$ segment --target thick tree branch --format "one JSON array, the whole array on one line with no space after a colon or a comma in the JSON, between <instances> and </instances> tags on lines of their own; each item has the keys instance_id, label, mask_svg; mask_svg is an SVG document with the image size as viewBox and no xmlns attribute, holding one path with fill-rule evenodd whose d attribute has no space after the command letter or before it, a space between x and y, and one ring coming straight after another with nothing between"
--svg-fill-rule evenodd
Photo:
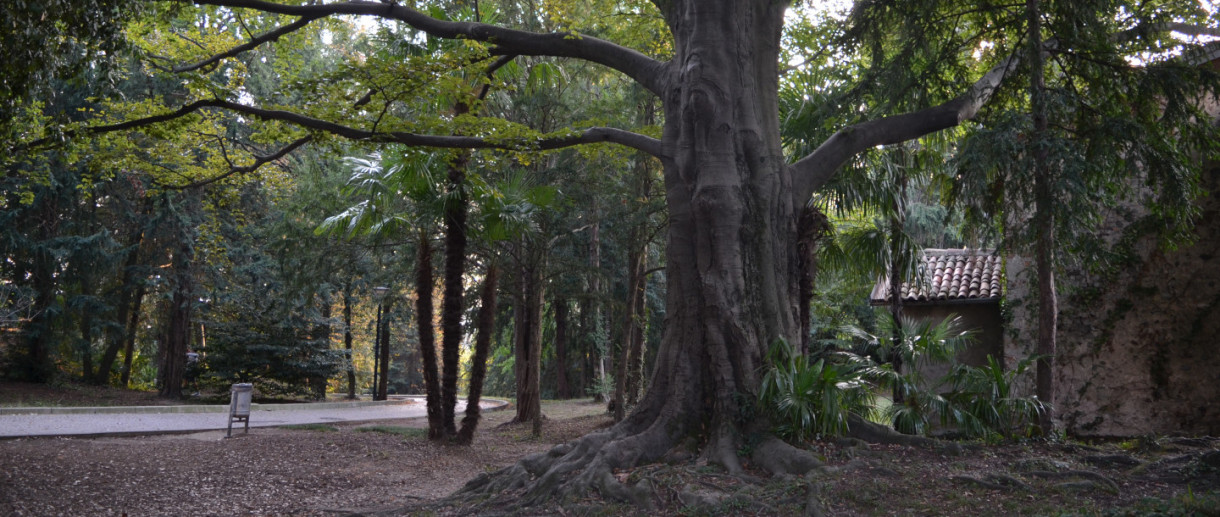
<instances>
[{"instance_id":1,"label":"thick tree branch","mask_svg":"<svg viewBox=\"0 0 1220 517\"><path fill-rule=\"evenodd\" d=\"M261 119L287 122L306 129L324 132L348 139L378 142L397 143L414 146L446 148L525 150L551 150L592 143L617 143L659 157L661 156L661 142L653 138L621 129L602 127L592 127L572 135L538 139L511 139L493 140L477 137L424 135L406 132L375 132L351 127L283 110L270 110L218 99L196 101L169 113L108 125L91 127L67 133L69 137L79 134L98 134L138 128L176 119L207 108L217 108L244 114Z\"/></svg>"},{"instance_id":2,"label":"thick tree branch","mask_svg":"<svg viewBox=\"0 0 1220 517\"><path fill-rule=\"evenodd\" d=\"M426 15L414 9L392 2L357 1L323 4L285 5L259 0L194 0L196 4L238 8L247 8L271 13L313 18L335 15L375 16L403 22L434 37L453 39L462 38L491 43L493 55L507 54L579 58L602 64L626 74L657 95L661 95L665 63L654 60L635 50L593 37L572 33L539 34L480 23L443 21Z\"/></svg>"},{"instance_id":3,"label":"thick tree branch","mask_svg":"<svg viewBox=\"0 0 1220 517\"><path fill-rule=\"evenodd\" d=\"M1011 56L985 74L962 95L941 105L910 113L886 117L857 124L841 129L824 142L808 156L793 164L795 198L803 203L814 191L828 181L836 170L851 157L871 147L902 142L955 126L976 116L979 110L988 102L1007 74L1015 69L1020 60L1015 56Z\"/></svg>"},{"instance_id":4,"label":"thick tree branch","mask_svg":"<svg viewBox=\"0 0 1220 517\"><path fill-rule=\"evenodd\" d=\"M1220 28L1211 27L1179 22L1163 22L1135 27L1118 33L1114 35L1114 40L1120 42L1125 42L1133 40L1142 35L1175 32L1195 37L1205 36L1220 37Z\"/></svg>"},{"instance_id":5,"label":"thick tree branch","mask_svg":"<svg viewBox=\"0 0 1220 517\"><path fill-rule=\"evenodd\" d=\"M972 85L966 93L946 103L915 112L887 117L857 124L841 129L811 153L794 164L794 193L802 203L818 188L827 182L841 165L857 153L874 146L899 143L955 126L976 116L978 112L989 100L1002 81L1020 63L1020 56L1013 55L994 67ZM1118 33L1113 36L1115 41L1131 40L1142 34L1176 32L1194 36L1220 36L1220 29L1181 23L1164 23L1151 26L1139 27ZM1196 47L1197 53L1187 55L1187 62L1194 67L1220 57L1220 43L1210 42ZM1043 45L1044 50L1053 51L1058 47L1058 40L1048 40Z\"/></svg>"},{"instance_id":6,"label":"thick tree branch","mask_svg":"<svg viewBox=\"0 0 1220 517\"><path fill-rule=\"evenodd\" d=\"M218 62L225 58L232 57L255 48L265 43L274 41L284 35L291 33L304 27L322 16L305 16L292 23L250 39L247 43L234 47L224 52L216 54L196 63L171 69L176 73L187 72L197 70Z\"/></svg>"},{"instance_id":7,"label":"thick tree branch","mask_svg":"<svg viewBox=\"0 0 1220 517\"><path fill-rule=\"evenodd\" d=\"M170 186L162 185L163 188L174 190L184 190L203 186L211 184L237 174L242 174L254 172L263 165L280 159L312 140L312 136L306 136L292 142L286 146L270 154L264 155L255 155L255 161L249 165L245 166L231 166L229 170L224 173L217 176L183 185L178 185Z\"/></svg>"}]
</instances>

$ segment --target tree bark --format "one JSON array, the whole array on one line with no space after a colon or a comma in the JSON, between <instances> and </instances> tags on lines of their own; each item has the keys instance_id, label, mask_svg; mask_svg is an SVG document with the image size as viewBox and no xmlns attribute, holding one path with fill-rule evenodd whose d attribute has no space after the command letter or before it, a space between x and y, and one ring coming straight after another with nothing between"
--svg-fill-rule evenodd
<instances>
[{"instance_id":1,"label":"tree bark","mask_svg":"<svg viewBox=\"0 0 1220 517\"><path fill-rule=\"evenodd\" d=\"M58 195L52 191L43 194L39 208L31 223L35 230L35 241L29 256L30 263L28 273L34 293L31 321L22 326L22 335L25 346L24 355L18 358L16 370L19 377L29 381L43 383L51 380L55 370L50 354L53 326L52 309L56 302L57 278L57 263L49 241L57 236L60 218L58 214Z\"/></svg>"},{"instance_id":2,"label":"tree bark","mask_svg":"<svg viewBox=\"0 0 1220 517\"><path fill-rule=\"evenodd\" d=\"M390 319L389 312L392 307L393 299L381 303L382 318L378 329L377 330L381 345L379 361L380 374L376 391L377 395L377 400L386 400L388 397L388 381L390 350Z\"/></svg>"},{"instance_id":3,"label":"tree bark","mask_svg":"<svg viewBox=\"0 0 1220 517\"><path fill-rule=\"evenodd\" d=\"M420 352L422 358L430 439L437 440L445 436L441 399L441 389L439 379L433 323L433 307L432 290L434 286L431 243L426 230L420 229L416 285L416 312Z\"/></svg>"},{"instance_id":4,"label":"tree bark","mask_svg":"<svg viewBox=\"0 0 1220 517\"><path fill-rule=\"evenodd\" d=\"M347 397L350 401L356 399L356 377L354 364L352 324L352 286L349 280L344 287L343 297L344 343L347 384Z\"/></svg>"},{"instance_id":5,"label":"tree bark","mask_svg":"<svg viewBox=\"0 0 1220 517\"><path fill-rule=\"evenodd\" d=\"M641 230L637 226L631 233L627 262L628 271L627 289L624 310L623 328L620 341L621 345L620 356L617 362L616 381L614 396L614 415L616 422L624 419L626 407L629 402L627 393L631 388L631 378L634 373L634 363L638 355L638 348L635 342L639 308L637 304L640 300L637 294L641 289L643 266L642 260L643 252L640 248Z\"/></svg>"},{"instance_id":6,"label":"tree bark","mask_svg":"<svg viewBox=\"0 0 1220 517\"><path fill-rule=\"evenodd\" d=\"M320 341L325 344L319 346L315 345L313 353L325 353L330 351L330 340L332 329L330 324L330 320L332 313L330 296L321 296L321 315L323 322L317 325L314 330L314 335L312 336L315 341ZM326 400L327 377L319 375L315 375L310 380L312 395L313 400Z\"/></svg>"},{"instance_id":7,"label":"tree bark","mask_svg":"<svg viewBox=\"0 0 1220 517\"><path fill-rule=\"evenodd\" d=\"M486 373L486 365L495 323L499 267L493 262L488 268L481 296L477 325L477 333L471 367L470 386L464 418L456 439L457 443L467 445L471 443L480 417L479 405Z\"/></svg>"},{"instance_id":8,"label":"tree bark","mask_svg":"<svg viewBox=\"0 0 1220 517\"><path fill-rule=\"evenodd\" d=\"M514 336L517 410L514 422L533 422L535 435L539 434L541 421L540 392L541 321L543 296L541 257L527 246L522 246L522 250L528 257L519 264L519 292L514 309Z\"/></svg>"},{"instance_id":9,"label":"tree bark","mask_svg":"<svg viewBox=\"0 0 1220 517\"><path fill-rule=\"evenodd\" d=\"M596 490L608 497L634 501L633 489L614 480L613 470L657 460L687 437L700 438L706 461L723 466L732 475L745 475L738 453L747 437L760 437L753 460L763 469L778 473L805 473L817 461L769 435L766 415L751 414L742 402L756 399L765 347L779 337L794 342L800 333L797 242L797 213L805 200L794 195L792 169L786 165L780 142L777 98L779 45L785 2L675 0L660 3L676 42L674 59L661 89L665 109L662 158L669 215L666 261L668 286L666 324L648 392L632 413L609 430L530 459L497 475L474 480L464 490L487 493L525 482L519 505ZM786 461L798 457L809 461Z\"/></svg>"},{"instance_id":10,"label":"tree bark","mask_svg":"<svg viewBox=\"0 0 1220 517\"><path fill-rule=\"evenodd\" d=\"M830 227L827 217L811 204L807 204L802 210L798 222L798 228L799 292L800 297L799 304L800 313L799 320L801 325L800 336L800 349L803 354L809 354L809 350L811 334L811 307L814 291L814 280L817 268L817 252L820 240L828 233Z\"/></svg>"},{"instance_id":11,"label":"tree bark","mask_svg":"<svg viewBox=\"0 0 1220 517\"><path fill-rule=\"evenodd\" d=\"M553 301L554 306L555 330L554 344L555 348L556 378L556 390L558 399L568 399L572 398L568 377L568 318L568 303L566 299L558 298Z\"/></svg>"},{"instance_id":12,"label":"tree bark","mask_svg":"<svg viewBox=\"0 0 1220 517\"><path fill-rule=\"evenodd\" d=\"M132 364L134 357L134 348L136 336L138 329L139 319L142 308L142 301L144 297L146 289L146 285L142 282L138 285L134 297L131 312L129 318L126 323L126 332L124 338L124 362L121 375L121 385L125 388L129 387Z\"/></svg>"},{"instance_id":13,"label":"tree bark","mask_svg":"<svg viewBox=\"0 0 1220 517\"><path fill-rule=\"evenodd\" d=\"M629 371L626 396L626 402L628 406L633 406L638 403L645 387L644 376L645 363L644 350L644 336L646 324L645 299L646 289L645 264L642 258L637 264L635 298L633 302L634 320L632 327Z\"/></svg>"},{"instance_id":14,"label":"tree bark","mask_svg":"<svg viewBox=\"0 0 1220 517\"><path fill-rule=\"evenodd\" d=\"M186 355L189 345L191 330L191 317L193 304L194 281L192 272L193 264L193 245L182 237L172 259L172 267L174 279L172 296L169 307L159 376L161 381L160 396L172 398L181 398Z\"/></svg>"},{"instance_id":15,"label":"tree bark","mask_svg":"<svg viewBox=\"0 0 1220 517\"><path fill-rule=\"evenodd\" d=\"M1052 181L1046 140L1048 124L1043 71L1044 64L1041 31L1039 0L1027 0L1028 37L1030 49L1030 90L1033 131L1031 139L1033 150L1036 237L1035 262L1038 279L1039 323L1038 328L1036 380L1036 396L1046 405L1038 420L1044 434L1053 431L1053 408L1055 393L1053 363L1056 352L1057 302L1054 274L1054 197L1052 191Z\"/></svg>"},{"instance_id":16,"label":"tree bark","mask_svg":"<svg viewBox=\"0 0 1220 517\"><path fill-rule=\"evenodd\" d=\"M609 353L608 346L601 337L605 335L602 328L601 307L600 298L601 294L600 259L600 225L597 221L590 226L589 260L590 274L589 282L590 300L587 308L588 312L589 324L583 327L593 350L597 380L595 384L599 387L604 386L606 377L606 359ZM593 398L595 402L605 402L605 397L601 391L597 391ZM595 204L592 210L596 217L598 209Z\"/></svg>"},{"instance_id":17,"label":"tree bark","mask_svg":"<svg viewBox=\"0 0 1220 517\"><path fill-rule=\"evenodd\" d=\"M456 434L455 414L460 346L463 336L461 321L463 309L463 277L465 269L467 239L466 230L468 195L465 188L466 162L466 152L456 154L448 168L448 190L450 197L445 208L445 243L444 288L442 310L442 413L445 432L450 435ZM459 103L454 114L462 114L468 111L464 104Z\"/></svg>"},{"instance_id":18,"label":"tree bark","mask_svg":"<svg viewBox=\"0 0 1220 517\"><path fill-rule=\"evenodd\" d=\"M140 213L140 222L133 224L126 243L128 251L123 265L116 319L117 325L111 326L112 330L107 332L109 342L100 359L97 372L93 382L97 384L109 383L111 371L118 354L127 340L125 329L134 305L138 306L138 301L133 301L138 290L137 283L142 284L143 280L137 281L136 274L140 253L144 240L143 221L151 211L151 198L147 198Z\"/></svg>"},{"instance_id":19,"label":"tree bark","mask_svg":"<svg viewBox=\"0 0 1220 517\"><path fill-rule=\"evenodd\" d=\"M905 259L907 251L903 246L901 236L904 229L905 213L906 177L903 173L898 180L898 191L895 196L889 222L890 244L889 254L890 258L889 275L890 299L890 314L892 323L891 350L890 359L895 373L901 374L903 366L903 340L902 314L903 304L901 286L903 282L912 273L904 270L909 261ZM893 402L897 404L905 403L905 394L900 383L894 386L892 392Z\"/></svg>"}]
</instances>

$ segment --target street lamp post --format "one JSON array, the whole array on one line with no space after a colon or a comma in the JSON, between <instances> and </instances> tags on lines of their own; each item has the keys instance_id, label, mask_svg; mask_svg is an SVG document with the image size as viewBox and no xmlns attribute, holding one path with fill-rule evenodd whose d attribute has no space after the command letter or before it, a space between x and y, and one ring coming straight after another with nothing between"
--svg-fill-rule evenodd
<instances>
[{"instance_id":1,"label":"street lamp post","mask_svg":"<svg viewBox=\"0 0 1220 517\"><path fill-rule=\"evenodd\" d=\"M372 391L372 400L384 400L384 395L380 389L381 385L385 383L382 360L383 362L382 327L383 301L390 288L383 286L374 287L375 296L377 303L377 312L375 328L374 361Z\"/></svg>"}]
</instances>

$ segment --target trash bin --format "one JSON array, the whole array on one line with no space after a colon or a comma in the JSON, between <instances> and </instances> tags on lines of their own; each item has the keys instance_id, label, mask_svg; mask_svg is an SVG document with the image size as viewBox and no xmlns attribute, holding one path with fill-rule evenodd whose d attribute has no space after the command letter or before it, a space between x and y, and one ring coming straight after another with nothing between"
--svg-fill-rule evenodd
<instances>
[{"instance_id":1,"label":"trash bin","mask_svg":"<svg viewBox=\"0 0 1220 517\"><path fill-rule=\"evenodd\" d=\"M245 433L248 434L250 413L251 409L253 387L251 383L239 383L231 385L231 395L228 428L226 437L231 437L233 421L239 421L244 422Z\"/></svg>"}]
</instances>

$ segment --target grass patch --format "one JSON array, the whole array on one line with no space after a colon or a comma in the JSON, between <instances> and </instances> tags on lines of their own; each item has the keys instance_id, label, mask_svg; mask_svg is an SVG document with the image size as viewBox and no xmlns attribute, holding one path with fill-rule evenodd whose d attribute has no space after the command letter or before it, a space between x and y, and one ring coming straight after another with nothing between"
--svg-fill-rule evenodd
<instances>
[{"instance_id":1,"label":"grass patch","mask_svg":"<svg viewBox=\"0 0 1220 517\"><path fill-rule=\"evenodd\" d=\"M427 429L397 426L378 425L355 428L360 432L375 432L398 435L407 438L427 438Z\"/></svg>"},{"instance_id":2,"label":"grass patch","mask_svg":"<svg viewBox=\"0 0 1220 517\"><path fill-rule=\"evenodd\" d=\"M325 432L333 432L338 431L338 428L327 424L295 424L293 425L289 425L281 426L282 429Z\"/></svg>"}]
</instances>

